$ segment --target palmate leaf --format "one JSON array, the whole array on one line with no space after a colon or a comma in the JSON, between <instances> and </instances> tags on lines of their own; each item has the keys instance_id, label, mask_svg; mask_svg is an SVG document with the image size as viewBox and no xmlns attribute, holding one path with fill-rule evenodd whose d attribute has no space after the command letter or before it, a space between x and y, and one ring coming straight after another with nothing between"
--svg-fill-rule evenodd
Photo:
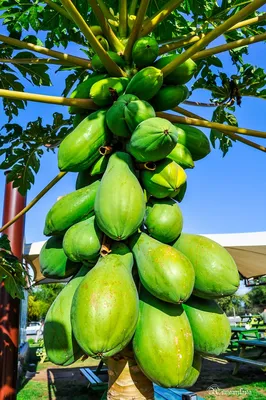
<instances>
[{"instance_id":1,"label":"palmate leaf","mask_svg":"<svg viewBox=\"0 0 266 400\"><path fill-rule=\"evenodd\" d=\"M44 125L40 117L35 121L28 123L24 130L19 124L4 124L5 135L0 135L0 156L5 157L0 165L0 169L6 170L7 169L11 170L8 179L14 182L14 187L18 187L19 192L23 195L30 189L35 180L35 176L38 172L40 167L40 159L44 152L44 148L47 151L53 150L68 133L70 131L72 120L63 118L62 114L58 113L53 113L53 124Z\"/></svg>"},{"instance_id":2,"label":"palmate leaf","mask_svg":"<svg viewBox=\"0 0 266 400\"><path fill-rule=\"evenodd\" d=\"M8 241L8 236L4 234L0 238L0 283L4 281L5 288L13 298L19 297L17 298L23 299L24 297L23 290L26 286L26 278L27 274L23 267L21 262L12 254L9 239Z\"/></svg>"},{"instance_id":3,"label":"palmate leaf","mask_svg":"<svg viewBox=\"0 0 266 400\"><path fill-rule=\"evenodd\" d=\"M212 121L217 122L223 124L227 124L233 126L238 126L238 124L235 115L226 111L225 107L223 106L218 106L213 113L212 120ZM219 147L223 153L224 157L228 151L231 146L232 148L232 139L226 136L221 132L215 129L211 129L210 136L210 140L214 148L215 148L215 143L217 139L219 142Z\"/></svg>"}]
</instances>

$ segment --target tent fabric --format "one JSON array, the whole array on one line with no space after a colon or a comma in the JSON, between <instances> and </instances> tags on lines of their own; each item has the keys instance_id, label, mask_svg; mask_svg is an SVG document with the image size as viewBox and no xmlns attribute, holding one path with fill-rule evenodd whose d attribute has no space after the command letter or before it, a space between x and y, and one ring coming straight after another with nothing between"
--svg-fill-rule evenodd
<instances>
[{"instance_id":1,"label":"tent fabric","mask_svg":"<svg viewBox=\"0 0 266 400\"><path fill-rule=\"evenodd\" d=\"M266 275L266 232L252 232L250 233L218 234L204 234L201 236L205 236L215 241L227 249L234 259L237 265L239 272L245 279L254 278ZM33 281L35 285L49 283L62 282L62 280L50 279L45 278L41 273L40 269L39 258L40 251L45 241L41 241L25 245L24 252L24 260L32 267L33 273ZM67 282L69 278L63 281Z\"/></svg>"}]
</instances>

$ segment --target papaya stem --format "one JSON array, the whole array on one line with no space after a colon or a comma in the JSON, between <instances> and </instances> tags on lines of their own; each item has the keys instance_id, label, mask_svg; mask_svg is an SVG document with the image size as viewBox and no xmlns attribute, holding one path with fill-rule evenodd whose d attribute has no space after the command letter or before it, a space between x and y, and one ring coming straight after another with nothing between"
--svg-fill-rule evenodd
<instances>
[{"instance_id":1,"label":"papaya stem","mask_svg":"<svg viewBox=\"0 0 266 400\"><path fill-rule=\"evenodd\" d=\"M171 40L171 43L165 44L160 47L159 52L160 55L169 52L178 48L184 47L200 40L204 35L205 34L197 35L193 32L190 33L183 38L181 39L179 38L175 40ZM245 20L238 23L233 26L226 31L225 33L245 26L249 26L260 22L266 19L266 13L262 14L262 15Z\"/></svg>"},{"instance_id":2,"label":"papaya stem","mask_svg":"<svg viewBox=\"0 0 266 400\"><path fill-rule=\"evenodd\" d=\"M114 17L105 4L106 3L102 0L98 0L98 3L100 8L106 19L112 19L110 20L114 19Z\"/></svg>"},{"instance_id":3,"label":"papaya stem","mask_svg":"<svg viewBox=\"0 0 266 400\"><path fill-rule=\"evenodd\" d=\"M138 0L132 0L131 3L129 10L129 15L135 15L136 10L137 6Z\"/></svg>"},{"instance_id":4,"label":"papaya stem","mask_svg":"<svg viewBox=\"0 0 266 400\"><path fill-rule=\"evenodd\" d=\"M124 50L124 46L117 37L108 23L107 23L105 14L101 6L99 0L99 5L96 0L88 0L93 12L95 15L103 31L104 36L105 36L109 43L112 49L117 52L121 52ZM110 13L112 20L114 17Z\"/></svg>"},{"instance_id":5,"label":"papaya stem","mask_svg":"<svg viewBox=\"0 0 266 400\"><path fill-rule=\"evenodd\" d=\"M126 38L127 36L127 20L128 16L127 7L127 0L119 0L119 34L121 38Z\"/></svg>"},{"instance_id":6,"label":"papaya stem","mask_svg":"<svg viewBox=\"0 0 266 400\"><path fill-rule=\"evenodd\" d=\"M66 61L74 64L75 65L80 66L87 69L92 69L90 61L86 59L74 56L68 54L53 50L51 50L47 48L22 41L2 35L0 35L0 41L1 41L9 45L29 50L50 56L63 61L66 62Z\"/></svg>"},{"instance_id":7,"label":"papaya stem","mask_svg":"<svg viewBox=\"0 0 266 400\"><path fill-rule=\"evenodd\" d=\"M51 0L44 0L44 2L52 8L63 16L68 19L72 22L74 21L72 19L65 9L60 6Z\"/></svg>"},{"instance_id":8,"label":"papaya stem","mask_svg":"<svg viewBox=\"0 0 266 400\"><path fill-rule=\"evenodd\" d=\"M65 97L42 95L24 92L9 90L0 89L0 97L2 97L17 100L31 101L45 103L61 105L68 106L77 106L86 109L90 109L95 110L99 107L90 99L66 98Z\"/></svg>"},{"instance_id":9,"label":"papaya stem","mask_svg":"<svg viewBox=\"0 0 266 400\"><path fill-rule=\"evenodd\" d=\"M111 154L113 151L113 147L111 146L101 146L99 149L99 153L103 156L105 156Z\"/></svg>"},{"instance_id":10,"label":"papaya stem","mask_svg":"<svg viewBox=\"0 0 266 400\"><path fill-rule=\"evenodd\" d=\"M144 162L142 163L135 163L135 166L137 170L144 170L155 171L156 169L156 164L153 162Z\"/></svg>"},{"instance_id":11,"label":"papaya stem","mask_svg":"<svg viewBox=\"0 0 266 400\"><path fill-rule=\"evenodd\" d=\"M253 142L234 133L230 132L226 132L222 130L220 130L224 135L229 137L233 139L234 140L239 141L249 146L257 149L261 151L266 152L266 147L263 146ZM205 120L205 119L193 113L178 106L173 110L188 117L195 118L197 118L201 120Z\"/></svg>"},{"instance_id":12,"label":"papaya stem","mask_svg":"<svg viewBox=\"0 0 266 400\"><path fill-rule=\"evenodd\" d=\"M111 248L112 242L113 242L111 238L110 238L106 235L104 235L100 252L100 255L103 257L111 253Z\"/></svg>"},{"instance_id":13,"label":"papaya stem","mask_svg":"<svg viewBox=\"0 0 266 400\"><path fill-rule=\"evenodd\" d=\"M216 122L211 122L206 120L202 120L197 118L183 117L162 112L157 112L156 115L160 117L168 120L175 123L191 125L204 127L207 128L216 129L220 131L236 133L251 136L257 137L266 138L266 132L258 131L250 129L236 127L234 126L221 124Z\"/></svg>"},{"instance_id":14,"label":"papaya stem","mask_svg":"<svg viewBox=\"0 0 266 400\"><path fill-rule=\"evenodd\" d=\"M149 3L150 0L141 0L141 1L137 16L135 21L131 32L124 52L124 56L126 60L126 61L130 61L131 57L132 49L135 42L138 37L145 17Z\"/></svg>"},{"instance_id":15,"label":"papaya stem","mask_svg":"<svg viewBox=\"0 0 266 400\"><path fill-rule=\"evenodd\" d=\"M146 21L145 22L140 33L140 36L145 36L152 32L162 21L170 15L172 11L173 11L181 4L183 0L169 0L158 12L154 14L154 16L150 18Z\"/></svg>"},{"instance_id":16,"label":"papaya stem","mask_svg":"<svg viewBox=\"0 0 266 400\"><path fill-rule=\"evenodd\" d=\"M266 3L266 0L254 0L249 4L243 8L214 29L208 33L201 39L189 48L178 57L163 68L162 69L163 75L166 76L172 72L180 65L193 56L199 51L225 32L237 23L243 20L247 16L259 8Z\"/></svg>"},{"instance_id":17,"label":"papaya stem","mask_svg":"<svg viewBox=\"0 0 266 400\"><path fill-rule=\"evenodd\" d=\"M0 63L20 64L51 64L60 65L73 66L73 64L69 62L61 60L57 60L52 58L44 59L46 58L20 58L22 59L16 58L10 59L0 58Z\"/></svg>"},{"instance_id":18,"label":"papaya stem","mask_svg":"<svg viewBox=\"0 0 266 400\"><path fill-rule=\"evenodd\" d=\"M38 195L21 211L11 220L5 224L5 225L0 228L0 232L2 232L14 223L23 215L27 213L43 196L58 182L65 176L67 172L61 172L41 191L40 191Z\"/></svg>"},{"instance_id":19,"label":"papaya stem","mask_svg":"<svg viewBox=\"0 0 266 400\"><path fill-rule=\"evenodd\" d=\"M100 59L107 71L111 76L115 76L117 77L122 76L126 76L126 73L113 61L97 39L90 28L85 21L71 0L60 0L65 8L88 41L92 48L98 55Z\"/></svg>"},{"instance_id":20,"label":"papaya stem","mask_svg":"<svg viewBox=\"0 0 266 400\"><path fill-rule=\"evenodd\" d=\"M264 34L255 35L248 38L242 39L241 39L228 43L214 47L201 51L200 51L193 56L192 59L195 60L203 58L207 58L207 57L227 51L232 50L232 49L253 44L262 41L266 40L266 33L262 33Z\"/></svg>"}]
</instances>

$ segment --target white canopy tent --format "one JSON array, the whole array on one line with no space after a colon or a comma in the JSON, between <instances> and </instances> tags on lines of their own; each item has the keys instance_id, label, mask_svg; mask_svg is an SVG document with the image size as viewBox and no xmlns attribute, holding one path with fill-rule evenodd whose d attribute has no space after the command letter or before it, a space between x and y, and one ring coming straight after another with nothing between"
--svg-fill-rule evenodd
<instances>
[{"instance_id":1,"label":"white canopy tent","mask_svg":"<svg viewBox=\"0 0 266 400\"><path fill-rule=\"evenodd\" d=\"M249 233L219 234L207 234L201 235L207 237L215 241L227 249L234 259L238 267L238 269L243 278L247 279L260 277L266 275L266 232L251 232ZM37 242L25 245L24 256L25 261L32 267L34 276L33 277L33 284L39 284L57 282L56 280L48 279L41 274L39 260L39 256L42 245L46 242L42 241L43 242Z\"/></svg>"}]
</instances>

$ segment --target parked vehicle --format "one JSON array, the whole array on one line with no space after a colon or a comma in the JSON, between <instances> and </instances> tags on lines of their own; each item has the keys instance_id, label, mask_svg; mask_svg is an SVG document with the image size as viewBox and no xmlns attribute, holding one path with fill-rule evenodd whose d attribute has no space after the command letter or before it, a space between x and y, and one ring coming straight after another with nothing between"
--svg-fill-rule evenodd
<instances>
[{"instance_id":1,"label":"parked vehicle","mask_svg":"<svg viewBox=\"0 0 266 400\"><path fill-rule=\"evenodd\" d=\"M41 322L30 322L26 329L26 335L35 335L41 331L42 327L42 326Z\"/></svg>"}]
</instances>

